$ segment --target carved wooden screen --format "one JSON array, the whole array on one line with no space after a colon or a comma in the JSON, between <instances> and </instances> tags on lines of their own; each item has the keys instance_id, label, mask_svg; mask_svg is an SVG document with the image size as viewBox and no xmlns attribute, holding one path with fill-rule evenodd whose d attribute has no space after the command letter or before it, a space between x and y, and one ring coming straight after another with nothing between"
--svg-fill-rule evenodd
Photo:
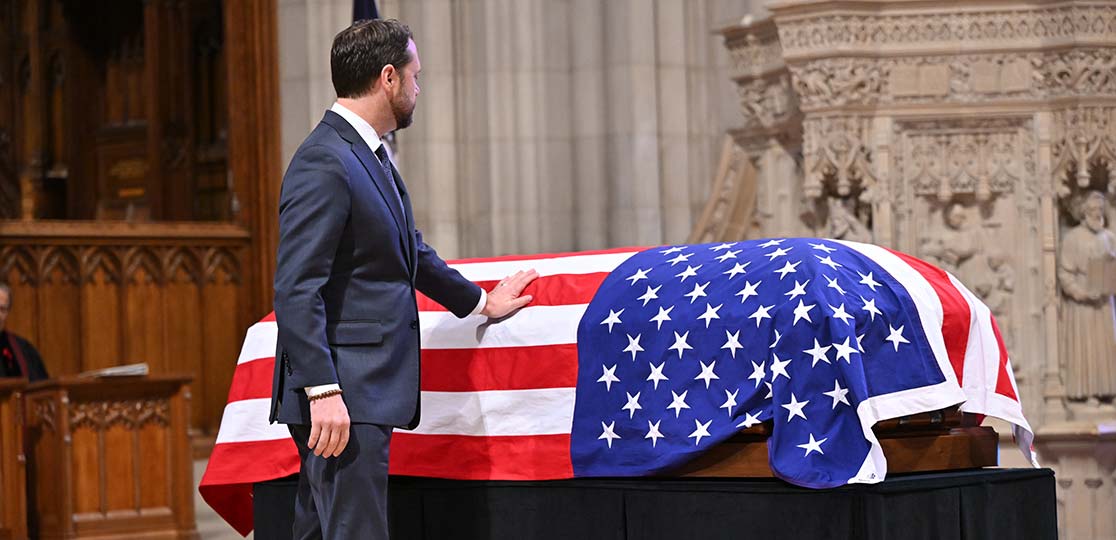
<instances>
[{"instance_id":1,"label":"carved wooden screen","mask_svg":"<svg viewBox=\"0 0 1116 540\"><path fill-rule=\"evenodd\" d=\"M173 220L227 220L233 218L227 165L228 103L222 5L221 0L120 0L112 2L91 2L80 0L5 0L0 3L0 141L0 218Z\"/></svg>"}]
</instances>

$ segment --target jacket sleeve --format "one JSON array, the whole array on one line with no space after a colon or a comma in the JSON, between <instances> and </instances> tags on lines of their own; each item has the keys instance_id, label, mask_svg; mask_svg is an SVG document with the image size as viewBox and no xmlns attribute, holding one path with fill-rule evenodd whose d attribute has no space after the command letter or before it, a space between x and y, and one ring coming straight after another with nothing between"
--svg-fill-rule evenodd
<instances>
[{"instance_id":1,"label":"jacket sleeve","mask_svg":"<svg viewBox=\"0 0 1116 540\"><path fill-rule=\"evenodd\" d=\"M446 308L459 318L467 317L476 307L480 299L481 291L480 287L465 278L456 270L448 266L438 255L435 250L424 242L421 231L416 231L417 260L416 277L416 288L423 293Z\"/></svg>"},{"instance_id":2,"label":"jacket sleeve","mask_svg":"<svg viewBox=\"0 0 1116 540\"><path fill-rule=\"evenodd\" d=\"M326 146L310 146L300 150L292 162L282 184L279 209L279 238L274 286L275 292L274 305L278 330L277 344L282 356L276 362L286 362L285 388L301 392L306 387L339 383L326 338L326 316L322 290L330 278L336 251L351 212L351 197L346 170L338 157Z\"/></svg>"}]
</instances>

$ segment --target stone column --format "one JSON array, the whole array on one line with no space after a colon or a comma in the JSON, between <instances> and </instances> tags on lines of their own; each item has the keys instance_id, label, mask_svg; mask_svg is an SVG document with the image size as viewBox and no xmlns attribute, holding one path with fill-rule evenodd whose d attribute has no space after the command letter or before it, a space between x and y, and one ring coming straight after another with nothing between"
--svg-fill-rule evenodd
<instances>
[{"instance_id":1,"label":"stone column","mask_svg":"<svg viewBox=\"0 0 1116 540\"><path fill-rule=\"evenodd\" d=\"M415 125L399 134L400 163L416 202L416 214L429 239L448 256L560 251L685 240L712 180L721 135L734 119L726 116L727 57L710 31L727 18L738 18L748 8L732 1L607 0L394 0L381 3L381 14L400 18L414 29L424 66L423 90Z\"/></svg>"},{"instance_id":2,"label":"stone column","mask_svg":"<svg viewBox=\"0 0 1116 540\"><path fill-rule=\"evenodd\" d=\"M351 23L352 2L348 0L278 0L280 103L282 114L282 171L286 168L297 147L319 121L335 99L330 74L329 53L334 35Z\"/></svg>"}]
</instances>

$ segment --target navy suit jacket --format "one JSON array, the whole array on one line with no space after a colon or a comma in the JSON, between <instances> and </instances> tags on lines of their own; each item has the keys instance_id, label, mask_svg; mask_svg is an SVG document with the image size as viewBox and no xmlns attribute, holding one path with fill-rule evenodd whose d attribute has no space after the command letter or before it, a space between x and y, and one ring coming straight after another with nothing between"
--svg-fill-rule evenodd
<instances>
[{"instance_id":1,"label":"navy suit jacket","mask_svg":"<svg viewBox=\"0 0 1116 540\"><path fill-rule=\"evenodd\" d=\"M480 301L480 289L445 264L414 227L410 199L394 167L389 178L368 146L346 119L329 110L296 152L283 179L279 210L279 234L274 303L278 332L270 421L291 424L310 424L309 404L303 388L334 383L340 384L351 422L414 428L419 420L420 337L415 292L416 288L461 318L468 315ZM404 209L392 189L392 181L398 186Z\"/></svg>"}]
</instances>

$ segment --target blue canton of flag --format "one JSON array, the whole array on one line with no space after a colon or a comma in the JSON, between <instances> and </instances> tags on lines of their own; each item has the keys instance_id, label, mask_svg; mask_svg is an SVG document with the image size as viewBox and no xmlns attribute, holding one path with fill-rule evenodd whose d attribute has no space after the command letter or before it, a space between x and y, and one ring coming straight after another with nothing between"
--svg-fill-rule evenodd
<instances>
[{"instance_id":1,"label":"blue canton of flag","mask_svg":"<svg viewBox=\"0 0 1116 540\"><path fill-rule=\"evenodd\" d=\"M929 343L913 299L877 262L838 241L811 239L775 240L654 248L633 256L606 277L577 327L579 368L570 452L576 476L626 476L652 474L673 469L750 426L772 419L773 429L769 443L771 468L776 475L798 485L816 488L882 480L882 454L870 428L882 416L872 410L876 396L905 395L918 402L918 391L947 381ZM962 401L960 394L946 394L946 404ZM941 393L926 407L944 406Z\"/></svg>"}]
</instances>

